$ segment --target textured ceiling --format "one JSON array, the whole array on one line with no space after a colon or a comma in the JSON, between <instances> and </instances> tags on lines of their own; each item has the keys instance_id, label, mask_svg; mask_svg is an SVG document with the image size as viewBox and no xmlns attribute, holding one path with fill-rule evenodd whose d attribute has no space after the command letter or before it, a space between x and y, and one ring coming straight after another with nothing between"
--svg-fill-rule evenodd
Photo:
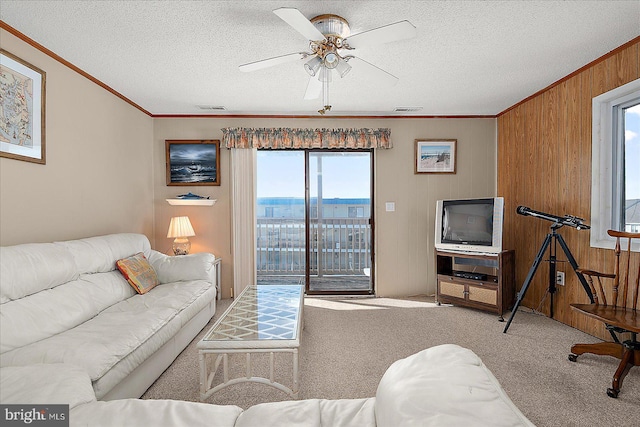
<instances>
[{"instance_id":1,"label":"textured ceiling","mask_svg":"<svg viewBox=\"0 0 640 427\"><path fill-rule=\"evenodd\" d=\"M353 51L355 55L397 76L400 80L394 87L379 87L354 70L342 79L335 78L330 87L331 115L495 115L630 40L640 35L640 1L261 1L24 1L2 0L0 19L155 115L172 114L212 114L197 105L225 106L228 114L316 115L322 101L303 99L308 79L301 62L284 64L250 73L239 72L238 65L266 58L306 50L309 42L271 11L280 7L296 7L308 18L327 13L337 14L349 20L352 34L406 19L418 28L416 38ZM395 107L423 107L414 113L393 113Z\"/></svg>"}]
</instances>

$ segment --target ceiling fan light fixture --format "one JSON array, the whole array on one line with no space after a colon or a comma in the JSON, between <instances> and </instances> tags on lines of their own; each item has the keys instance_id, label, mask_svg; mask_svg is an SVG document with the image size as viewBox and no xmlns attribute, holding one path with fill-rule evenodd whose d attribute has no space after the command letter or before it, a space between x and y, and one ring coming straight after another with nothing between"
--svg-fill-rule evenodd
<instances>
[{"instance_id":1,"label":"ceiling fan light fixture","mask_svg":"<svg viewBox=\"0 0 640 427\"><path fill-rule=\"evenodd\" d=\"M350 71L352 67L348 64L346 60L340 58L335 68L341 78L343 78Z\"/></svg>"},{"instance_id":2,"label":"ceiling fan light fixture","mask_svg":"<svg viewBox=\"0 0 640 427\"><path fill-rule=\"evenodd\" d=\"M325 55L323 59L323 63L326 68L332 69L336 68L340 60L340 57L334 52L330 52Z\"/></svg>"},{"instance_id":3,"label":"ceiling fan light fixture","mask_svg":"<svg viewBox=\"0 0 640 427\"><path fill-rule=\"evenodd\" d=\"M324 114L332 108L329 99L329 85L331 81L331 71L335 69L341 78L348 74L354 65L360 74L368 74L371 78L376 79L389 86L397 83L398 78L368 62L348 54L353 49L412 38L417 34L416 27L407 20L386 25L359 33L352 36L348 21L340 16L331 14L318 15L310 19L306 18L297 8L282 7L272 11L280 18L309 41L308 50L247 63L239 66L240 71L253 71L284 63L303 60L305 71L311 76L303 99L316 99L322 90L322 95L324 107L317 112Z\"/></svg>"},{"instance_id":4,"label":"ceiling fan light fixture","mask_svg":"<svg viewBox=\"0 0 640 427\"><path fill-rule=\"evenodd\" d=\"M314 56L305 63L304 66L305 69L310 76L315 76L322 64L322 59L320 59L317 55L315 56Z\"/></svg>"},{"instance_id":5,"label":"ceiling fan light fixture","mask_svg":"<svg viewBox=\"0 0 640 427\"><path fill-rule=\"evenodd\" d=\"M349 22L341 16L330 14L323 14L310 19L310 21L324 36L332 36L342 38L347 38L350 34Z\"/></svg>"}]
</instances>

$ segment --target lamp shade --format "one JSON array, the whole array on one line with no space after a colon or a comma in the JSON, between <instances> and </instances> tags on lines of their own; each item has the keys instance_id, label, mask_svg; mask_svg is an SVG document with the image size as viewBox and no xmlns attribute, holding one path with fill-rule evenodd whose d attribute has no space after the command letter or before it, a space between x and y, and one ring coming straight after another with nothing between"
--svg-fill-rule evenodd
<instances>
[{"instance_id":1,"label":"lamp shade","mask_svg":"<svg viewBox=\"0 0 640 427\"><path fill-rule=\"evenodd\" d=\"M336 53L332 52L330 52L325 55L323 59L323 63L327 68L332 69L336 67L338 65L339 57Z\"/></svg>"},{"instance_id":2,"label":"lamp shade","mask_svg":"<svg viewBox=\"0 0 640 427\"><path fill-rule=\"evenodd\" d=\"M190 237L196 235L188 217L186 216L182 216L180 217L175 217L171 218L171 220L167 235L167 238Z\"/></svg>"},{"instance_id":3,"label":"lamp shade","mask_svg":"<svg viewBox=\"0 0 640 427\"><path fill-rule=\"evenodd\" d=\"M314 76L315 76L317 72L322 64L322 60L316 55L307 61L304 65L305 70L307 71L309 75Z\"/></svg>"},{"instance_id":4,"label":"lamp shade","mask_svg":"<svg viewBox=\"0 0 640 427\"><path fill-rule=\"evenodd\" d=\"M338 61L336 68L335 68L341 78L345 76L351 69L352 67L348 64L346 60L340 58Z\"/></svg>"}]
</instances>

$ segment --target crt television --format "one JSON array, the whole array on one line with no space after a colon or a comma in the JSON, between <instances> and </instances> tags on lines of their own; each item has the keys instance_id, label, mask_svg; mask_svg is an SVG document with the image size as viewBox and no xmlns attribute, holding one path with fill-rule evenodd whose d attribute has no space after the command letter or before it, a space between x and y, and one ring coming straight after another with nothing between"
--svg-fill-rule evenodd
<instances>
[{"instance_id":1,"label":"crt television","mask_svg":"<svg viewBox=\"0 0 640 427\"><path fill-rule=\"evenodd\" d=\"M438 200L436 206L435 235L435 248L439 250L457 252L475 252L483 254L499 254L502 250L502 240L504 199L500 197L487 198L446 200Z\"/></svg>"}]
</instances>

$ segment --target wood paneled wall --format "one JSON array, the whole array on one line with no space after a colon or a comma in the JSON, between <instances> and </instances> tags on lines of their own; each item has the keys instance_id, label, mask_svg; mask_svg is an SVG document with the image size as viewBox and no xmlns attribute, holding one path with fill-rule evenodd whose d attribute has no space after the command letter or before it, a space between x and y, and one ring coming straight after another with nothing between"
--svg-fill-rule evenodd
<instances>
[{"instance_id":1,"label":"wood paneled wall","mask_svg":"<svg viewBox=\"0 0 640 427\"><path fill-rule=\"evenodd\" d=\"M502 113L498 117L498 195L505 197L505 213L504 248L516 249L516 288L520 289L552 223L542 219L515 214L519 205L560 216L568 214L584 218L590 224L591 188L592 98L636 79L640 78L640 36ZM586 294L568 262L558 264L558 270L566 272L565 287L560 287L554 297L554 319L604 339L611 339L601 324L573 312L568 305L574 302L589 302ZM599 270L612 270L613 251L591 248L589 231L565 227L558 231L564 238L578 264L582 267ZM544 312L548 317L550 312L549 295L545 295L549 285L548 263L544 262L540 265L521 305ZM557 259L567 261L563 251L558 244ZM518 316L513 320L516 328Z\"/></svg>"}]
</instances>

